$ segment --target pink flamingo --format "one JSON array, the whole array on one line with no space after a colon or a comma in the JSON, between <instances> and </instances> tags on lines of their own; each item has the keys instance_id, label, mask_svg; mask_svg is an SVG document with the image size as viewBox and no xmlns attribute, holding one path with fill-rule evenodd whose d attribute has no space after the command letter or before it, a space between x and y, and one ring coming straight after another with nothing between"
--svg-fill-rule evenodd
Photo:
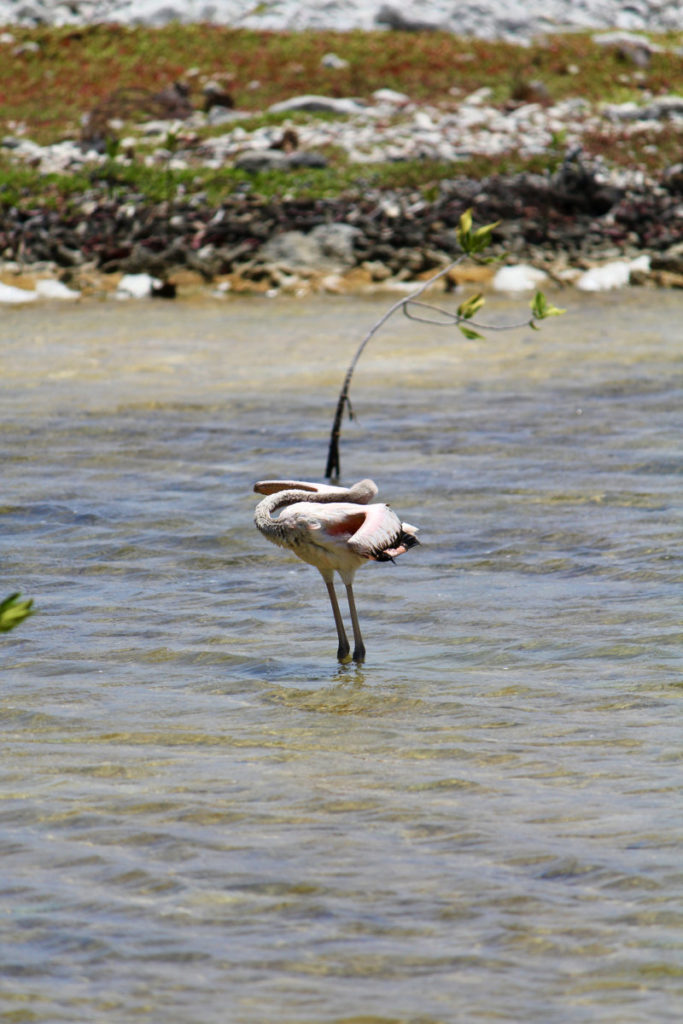
<instances>
[{"instance_id":1,"label":"pink flamingo","mask_svg":"<svg viewBox=\"0 0 683 1024\"><path fill-rule=\"evenodd\" d=\"M334 571L338 572L345 584L354 638L353 661L362 662L366 655L358 619L352 587L356 570L368 561L392 561L418 542L415 527L401 521L386 504L370 503L379 490L372 480L365 479L348 488L323 484L294 481L265 480L254 484L254 492L267 495L256 507L254 519L257 528L273 543L289 548L302 560L318 568L325 582L333 611L339 642L337 654L339 661L348 661L350 649L334 587ZM277 517L272 514L282 509Z\"/></svg>"}]
</instances>

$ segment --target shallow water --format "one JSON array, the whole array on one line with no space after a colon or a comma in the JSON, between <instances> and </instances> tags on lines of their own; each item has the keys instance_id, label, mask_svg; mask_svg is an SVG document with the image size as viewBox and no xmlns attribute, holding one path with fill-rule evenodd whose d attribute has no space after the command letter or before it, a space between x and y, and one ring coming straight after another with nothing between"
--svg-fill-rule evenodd
<instances>
[{"instance_id":1,"label":"shallow water","mask_svg":"<svg viewBox=\"0 0 683 1024\"><path fill-rule=\"evenodd\" d=\"M0 324L2 589L34 597L39 613L1 641L2 675L0 1021L190 1024L228 1022L602 1022L636 1024L679 1020L681 987L680 758L680 294L634 292L565 298L567 317L478 343L394 318L374 340L358 368L352 394L357 420L344 426L341 470L346 481L373 476L384 499L421 530L422 544L393 565L371 565L357 576L356 594L368 652L365 667L337 666L335 628L317 572L267 543L252 526L252 481L268 476L321 477L337 390L354 346L389 303L355 298L84 305L3 310ZM522 303L492 299L491 318L514 318Z\"/></svg>"}]
</instances>

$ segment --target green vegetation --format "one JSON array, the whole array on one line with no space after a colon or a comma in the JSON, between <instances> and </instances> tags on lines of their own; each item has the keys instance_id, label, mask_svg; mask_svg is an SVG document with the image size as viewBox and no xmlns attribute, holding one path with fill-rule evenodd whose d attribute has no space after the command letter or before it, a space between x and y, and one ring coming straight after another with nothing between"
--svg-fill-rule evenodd
<instances>
[{"instance_id":1,"label":"green vegetation","mask_svg":"<svg viewBox=\"0 0 683 1024\"><path fill-rule=\"evenodd\" d=\"M30 206L39 201L41 206L68 209L70 200L94 188L111 197L125 198L134 195L151 202L159 202L183 193L203 193L209 203L215 205L236 191L246 191L267 200L275 198L296 199L329 199L345 195L358 195L373 189L392 189L411 188L417 190L428 200L435 198L440 182L455 175L478 178L494 173L513 173L524 170L542 171L549 163L544 156L528 160L514 155L504 159L480 157L459 161L457 165L431 160L416 160L393 163L352 165L343 154L326 168L292 171L266 170L255 173L229 167L213 170L202 167L174 171L165 164L150 166L138 161L127 164L113 160L104 165L62 174L42 174L38 169L15 164L0 153L0 205Z\"/></svg>"},{"instance_id":2,"label":"green vegetation","mask_svg":"<svg viewBox=\"0 0 683 1024\"><path fill-rule=\"evenodd\" d=\"M265 33L204 24L188 25L173 23L157 29L116 25L28 29L12 28L14 42L0 46L0 135L23 135L42 144L80 136L83 116L101 106L121 119L120 138L151 115L135 109L134 96L151 96L179 80L191 86L191 102L201 107L203 85L213 80L231 94L238 109L254 113L239 124L247 131L287 123L295 125L330 115L268 113L269 105L303 92L369 99L377 88L394 88L418 102L453 110L463 96L483 87L491 89L491 102L502 108L533 98L534 88L549 103L576 96L591 104L621 102L669 93L679 78L681 33L659 38L663 52L653 53L647 67L639 67L616 48L596 45L588 34L557 35L527 46L455 37L447 33L355 32ZM155 146L142 139L129 160L112 147L106 166L74 174L41 176L33 169L15 165L7 151L0 151L0 204L39 202L58 206L88 188L103 188L111 195L136 193L152 202L180 193L204 192L211 203L238 189L267 197L324 198L374 188L415 187L429 199L443 177L553 170L564 155L565 141L561 129L545 153L524 157L513 151L496 157L472 156L453 165L426 160L352 166L341 149L327 147L328 168L252 174L227 167L210 171L198 161L187 171L144 160ZM583 138L586 154L603 156L610 163L654 172L680 159L680 127L670 120L634 137L618 124ZM228 131L224 125L196 129L189 153L204 139ZM344 68L326 68L320 59L332 51L348 62ZM186 143L181 136L173 144L182 152Z\"/></svg>"},{"instance_id":3,"label":"green vegetation","mask_svg":"<svg viewBox=\"0 0 683 1024\"><path fill-rule=\"evenodd\" d=\"M194 78L223 80L239 107L259 111L295 93L316 92L334 96L369 97L377 88L392 88L406 93L419 102L442 103L485 86L493 88L495 102L505 103L525 83L541 81L554 101L570 96L613 102L639 98L645 88L654 94L668 92L680 76L680 57L673 52L653 54L649 67L643 70L625 60L618 50L594 44L588 34L561 35L527 47L475 39L464 39L445 33L360 32L343 33L306 31L299 33L254 32L204 24L188 25L173 23L158 29L113 25L15 30L13 49L24 51L0 63L0 89L6 110L41 133L44 141L77 127L80 114L119 88L158 90L194 71ZM346 68L330 69L321 65L322 56L333 51L349 62ZM673 50L680 38L674 34L663 42ZM35 52L25 44L38 44Z\"/></svg>"}]
</instances>

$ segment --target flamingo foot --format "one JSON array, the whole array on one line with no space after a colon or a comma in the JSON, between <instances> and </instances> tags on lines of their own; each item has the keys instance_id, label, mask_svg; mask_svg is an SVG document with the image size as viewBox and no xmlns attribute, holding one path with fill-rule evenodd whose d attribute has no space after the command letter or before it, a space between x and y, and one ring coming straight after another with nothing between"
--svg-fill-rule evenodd
<instances>
[{"instance_id":1,"label":"flamingo foot","mask_svg":"<svg viewBox=\"0 0 683 1024\"><path fill-rule=\"evenodd\" d=\"M339 662L345 664L351 662L350 648L347 642L346 645L340 645L337 652L337 658ZM355 651L354 653L354 660L355 658Z\"/></svg>"}]
</instances>

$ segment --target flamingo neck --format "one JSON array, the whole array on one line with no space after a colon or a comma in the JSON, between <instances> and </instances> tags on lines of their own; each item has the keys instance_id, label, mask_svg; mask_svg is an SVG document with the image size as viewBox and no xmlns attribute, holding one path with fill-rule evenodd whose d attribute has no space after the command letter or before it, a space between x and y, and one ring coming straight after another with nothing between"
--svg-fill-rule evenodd
<instances>
[{"instance_id":1,"label":"flamingo neck","mask_svg":"<svg viewBox=\"0 0 683 1024\"><path fill-rule=\"evenodd\" d=\"M287 544L288 532L287 527L279 522L274 513L286 506L299 502L324 503L343 500L347 495L331 494L293 489L274 493L265 497L256 507L254 515L254 522L259 531L276 543Z\"/></svg>"},{"instance_id":2,"label":"flamingo neck","mask_svg":"<svg viewBox=\"0 0 683 1024\"><path fill-rule=\"evenodd\" d=\"M323 504L347 501L357 504L368 504L377 493L377 488L373 481L367 479L358 482L350 488L342 489L336 488L330 491L315 491L293 488L275 492L262 499L255 509L254 522L258 529L273 542L287 546L289 542L289 530L284 524L280 524L274 513L286 506L300 502Z\"/></svg>"}]
</instances>

